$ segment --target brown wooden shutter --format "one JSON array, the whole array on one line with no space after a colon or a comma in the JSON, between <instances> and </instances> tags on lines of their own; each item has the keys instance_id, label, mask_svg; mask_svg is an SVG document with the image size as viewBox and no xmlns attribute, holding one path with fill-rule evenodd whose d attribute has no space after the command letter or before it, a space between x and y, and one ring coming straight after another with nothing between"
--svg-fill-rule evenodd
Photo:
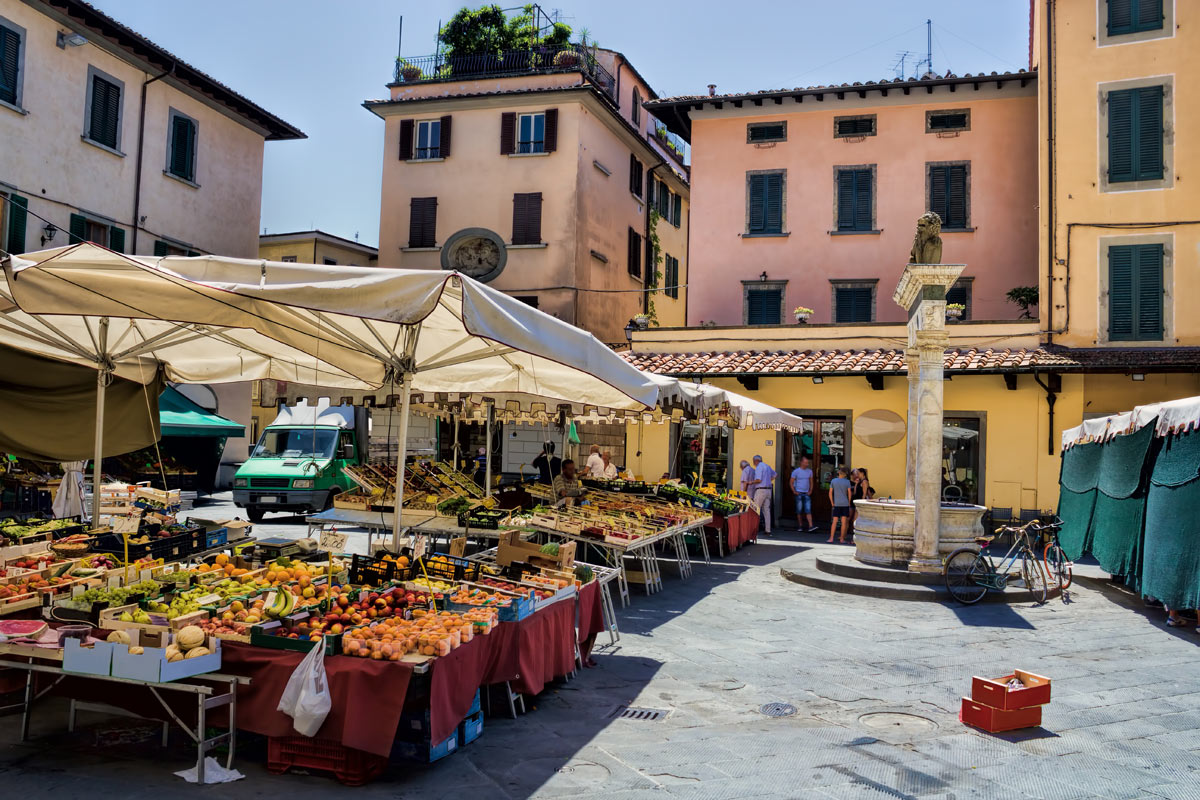
<instances>
[{"instance_id":1,"label":"brown wooden shutter","mask_svg":"<svg viewBox=\"0 0 1200 800\"><path fill-rule=\"evenodd\" d=\"M557 147L557 132L558 110L556 108L544 110L544 152L554 152Z\"/></svg>"},{"instance_id":2,"label":"brown wooden shutter","mask_svg":"<svg viewBox=\"0 0 1200 800\"><path fill-rule=\"evenodd\" d=\"M440 158L446 158L450 156L451 152L451 125L452 119L450 115L440 117L440 131L439 154Z\"/></svg>"},{"instance_id":3,"label":"brown wooden shutter","mask_svg":"<svg viewBox=\"0 0 1200 800\"><path fill-rule=\"evenodd\" d=\"M436 247L436 231L437 197L431 197L419 198L415 197L411 199L410 218L409 247L413 248Z\"/></svg>"},{"instance_id":4,"label":"brown wooden shutter","mask_svg":"<svg viewBox=\"0 0 1200 800\"><path fill-rule=\"evenodd\" d=\"M517 245L541 243L541 219L542 197L541 193L516 193L513 198L514 206L512 244Z\"/></svg>"},{"instance_id":5,"label":"brown wooden shutter","mask_svg":"<svg viewBox=\"0 0 1200 800\"><path fill-rule=\"evenodd\" d=\"M515 134L516 116L514 112L503 112L501 118L500 151L501 155L507 155L515 152Z\"/></svg>"},{"instance_id":6,"label":"brown wooden shutter","mask_svg":"<svg viewBox=\"0 0 1200 800\"><path fill-rule=\"evenodd\" d=\"M414 121L410 119L403 119L400 124L399 160L411 160L413 156Z\"/></svg>"}]
</instances>

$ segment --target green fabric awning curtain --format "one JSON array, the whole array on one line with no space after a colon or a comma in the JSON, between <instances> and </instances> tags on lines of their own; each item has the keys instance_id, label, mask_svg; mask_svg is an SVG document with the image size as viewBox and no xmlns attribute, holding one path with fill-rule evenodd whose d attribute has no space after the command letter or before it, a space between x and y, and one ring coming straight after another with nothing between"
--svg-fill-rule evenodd
<instances>
[{"instance_id":1,"label":"green fabric awning curtain","mask_svg":"<svg viewBox=\"0 0 1200 800\"><path fill-rule=\"evenodd\" d=\"M1200 609L1200 431L1166 437L1152 468L1146 509L1145 536L1141 593L1159 600L1171 609Z\"/></svg>"},{"instance_id":2,"label":"green fabric awning curtain","mask_svg":"<svg viewBox=\"0 0 1200 800\"><path fill-rule=\"evenodd\" d=\"M169 385L159 397L159 417L162 436L236 438L244 435L244 426L206 410Z\"/></svg>"}]
</instances>

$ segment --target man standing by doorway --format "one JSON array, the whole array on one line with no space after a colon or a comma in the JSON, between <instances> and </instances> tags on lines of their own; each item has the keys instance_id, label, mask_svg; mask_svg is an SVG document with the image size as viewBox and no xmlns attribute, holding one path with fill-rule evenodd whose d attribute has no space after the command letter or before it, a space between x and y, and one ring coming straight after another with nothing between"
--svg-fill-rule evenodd
<instances>
[{"instance_id":1,"label":"man standing by doorway","mask_svg":"<svg viewBox=\"0 0 1200 800\"><path fill-rule=\"evenodd\" d=\"M776 474L774 470L762 460L761 455L754 455L753 460L754 468L753 501L758 510L764 525L765 534L771 536L771 518L773 495L773 484Z\"/></svg>"},{"instance_id":2,"label":"man standing by doorway","mask_svg":"<svg viewBox=\"0 0 1200 800\"><path fill-rule=\"evenodd\" d=\"M845 543L850 521L850 515L852 507L852 500L851 496L852 484L849 478L849 471L847 467L839 466L837 472L837 477L830 481L829 497L832 508L832 521L828 543L833 543L837 535L839 543Z\"/></svg>"},{"instance_id":3,"label":"man standing by doorway","mask_svg":"<svg viewBox=\"0 0 1200 800\"><path fill-rule=\"evenodd\" d=\"M813 473L807 456L802 456L798 465L792 472L790 478L791 488L795 495L797 526L799 530L810 532L817 530L813 522L812 508Z\"/></svg>"}]
</instances>

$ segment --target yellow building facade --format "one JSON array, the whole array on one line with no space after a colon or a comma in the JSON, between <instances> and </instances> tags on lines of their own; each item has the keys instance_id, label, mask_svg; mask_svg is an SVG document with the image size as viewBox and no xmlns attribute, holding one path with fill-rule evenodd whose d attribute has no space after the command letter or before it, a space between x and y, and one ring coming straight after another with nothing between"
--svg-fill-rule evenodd
<instances>
[{"instance_id":1,"label":"yellow building facade","mask_svg":"<svg viewBox=\"0 0 1200 800\"><path fill-rule=\"evenodd\" d=\"M377 248L318 230L259 235L258 257L266 260L305 263L332 266L336 265L351 266L378 266L378 253Z\"/></svg>"}]
</instances>

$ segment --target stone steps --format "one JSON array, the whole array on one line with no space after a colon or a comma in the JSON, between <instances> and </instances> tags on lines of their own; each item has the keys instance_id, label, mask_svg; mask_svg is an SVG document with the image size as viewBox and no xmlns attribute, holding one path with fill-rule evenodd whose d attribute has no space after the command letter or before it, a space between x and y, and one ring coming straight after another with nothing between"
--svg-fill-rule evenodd
<instances>
[{"instance_id":1,"label":"stone steps","mask_svg":"<svg viewBox=\"0 0 1200 800\"><path fill-rule=\"evenodd\" d=\"M886 599L912 601L955 602L946 589L941 574L911 573L906 570L864 564L853 559L853 551L846 548L817 546L780 571L783 579L802 585L834 592ZM1034 599L1031 593L1021 588L1010 588L1002 592L988 591L982 602L1031 603ZM1057 593L1051 589L1051 597Z\"/></svg>"}]
</instances>

